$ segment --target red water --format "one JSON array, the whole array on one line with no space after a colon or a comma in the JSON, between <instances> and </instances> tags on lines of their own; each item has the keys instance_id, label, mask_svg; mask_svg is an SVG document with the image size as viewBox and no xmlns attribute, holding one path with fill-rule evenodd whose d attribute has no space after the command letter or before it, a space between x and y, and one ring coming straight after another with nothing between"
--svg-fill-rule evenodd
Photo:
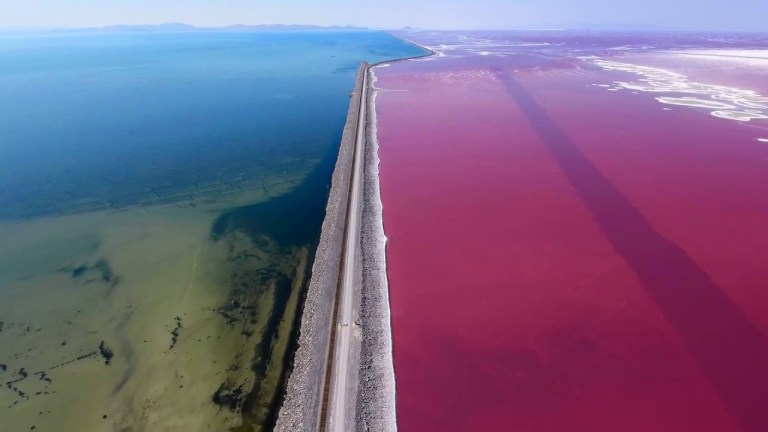
<instances>
[{"instance_id":1,"label":"red water","mask_svg":"<svg viewBox=\"0 0 768 432\"><path fill-rule=\"evenodd\" d=\"M381 181L392 314L398 424L402 431L768 431L768 144L756 141L760 129L688 108L665 111L652 95L605 91L590 84L613 81L615 72L575 69L572 62L557 58L535 68L529 56L492 58L476 55L397 64L377 71L379 89L377 102Z\"/></svg>"}]
</instances>

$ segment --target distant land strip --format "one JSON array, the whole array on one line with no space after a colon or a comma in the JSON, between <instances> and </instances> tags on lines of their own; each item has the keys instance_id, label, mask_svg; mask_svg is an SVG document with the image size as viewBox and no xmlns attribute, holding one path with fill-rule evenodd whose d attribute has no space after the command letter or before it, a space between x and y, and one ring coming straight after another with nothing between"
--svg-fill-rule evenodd
<instances>
[{"instance_id":1,"label":"distant land strip","mask_svg":"<svg viewBox=\"0 0 768 432\"><path fill-rule=\"evenodd\" d=\"M163 24L129 25L115 25L100 27L0 27L0 32L4 31L69 33L90 32L140 33L145 32L240 32L255 31L316 31L323 30L338 31L361 30L370 30L366 27L346 26L327 26L292 24L265 24L257 25L239 24L217 27L200 27L182 23L167 23Z\"/></svg>"}]
</instances>

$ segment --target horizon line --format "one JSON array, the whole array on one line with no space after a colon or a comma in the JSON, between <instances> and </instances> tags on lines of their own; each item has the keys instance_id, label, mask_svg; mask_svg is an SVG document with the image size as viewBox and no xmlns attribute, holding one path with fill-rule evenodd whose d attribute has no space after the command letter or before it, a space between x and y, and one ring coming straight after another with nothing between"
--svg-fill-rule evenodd
<instances>
[{"instance_id":1,"label":"horizon line","mask_svg":"<svg viewBox=\"0 0 768 432\"><path fill-rule=\"evenodd\" d=\"M0 31L71 31L137 29L153 30L153 28L172 27L178 27L177 31L207 30L211 31L229 29L240 27L251 28L279 28L336 29L386 31L400 31L405 30L424 31L563 31L628 32L692 33L727 33L750 34L768 34L768 30L748 30L720 29L716 30L696 29L678 29L639 24L585 24L568 26L558 25L525 25L506 27L485 27L463 28L403 26L399 27L376 27L345 24L332 24L328 25L289 23L254 24L237 23L220 25L198 25L181 22L165 22L161 23L139 23L129 24L121 23L89 26L41 25L0 26Z\"/></svg>"}]
</instances>

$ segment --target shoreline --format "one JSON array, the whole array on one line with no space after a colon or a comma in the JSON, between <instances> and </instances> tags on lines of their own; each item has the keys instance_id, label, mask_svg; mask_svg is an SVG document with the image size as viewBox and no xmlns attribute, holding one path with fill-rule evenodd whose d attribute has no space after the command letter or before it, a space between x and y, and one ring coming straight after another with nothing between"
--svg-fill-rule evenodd
<instances>
[{"instance_id":1,"label":"shoreline","mask_svg":"<svg viewBox=\"0 0 768 432\"><path fill-rule=\"evenodd\" d=\"M375 86L376 78L372 71L371 96L368 102L371 114L367 123L366 138L371 145L364 158L363 215L361 235L363 262L363 283L361 299L361 312L362 335L360 371L361 376L357 397L355 423L357 430L380 431L393 431L397 429L396 418L396 383L393 365L392 337L389 301L389 289L386 268L386 245L387 239L383 225L383 204L380 196L378 147L375 106L376 94Z\"/></svg>"},{"instance_id":2,"label":"shoreline","mask_svg":"<svg viewBox=\"0 0 768 432\"><path fill-rule=\"evenodd\" d=\"M369 96L365 102L374 113L365 120L365 144L373 143L373 152L366 144L363 157L363 200L361 237L362 247L362 292L353 292L355 304L359 306L362 337L355 337L350 374L359 374L349 406L346 417L359 427L367 414L366 408L378 406L384 401L387 407L374 426L368 425L369 430L396 430L394 403L394 373L392 367L392 348L384 250L386 239L383 233L380 198L378 192L378 161L375 131L375 67L396 62L434 56L435 51L399 37L397 38L428 52L423 55L383 61L370 64L363 62L358 69L346 122L333 175L325 216L301 319L300 333L292 371L289 377L275 427L275 431L317 430L321 423L321 406L326 384L327 360L331 344L332 326L340 271L353 162L358 115L365 97ZM366 88L362 88L367 73L372 81ZM384 362L376 361L384 353ZM383 334L384 340L376 339Z\"/></svg>"},{"instance_id":3,"label":"shoreline","mask_svg":"<svg viewBox=\"0 0 768 432\"><path fill-rule=\"evenodd\" d=\"M263 126L242 109L223 122L198 124L219 140L235 143L226 149L195 133L175 135L164 123L125 140L127 146L140 141L158 152L158 164L143 170L130 169L139 159L128 157L114 174L107 164L95 163L87 170L53 170L44 183L21 163L17 184L36 190L13 187L6 191L15 205L0 217L0 232L6 233L2 259L0 315L0 374L7 391L0 392L0 399L11 429L56 426L83 430L106 427L172 429L209 424L208 428L235 431L274 428L286 392L304 319L303 312L334 170L338 171L339 145L353 71L347 67L368 52L375 58L412 54L417 51L385 34L372 34L364 39L395 42L379 51L365 51L358 43L327 48L341 55L316 74L286 77L311 86L315 79L324 84L305 95L276 87L265 95L275 119L295 119L288 131L267 119ZM69 159L100 162L103 154L86 146ZM248 99L248 107L261 110L261 95L233 94L233 103ZM249 61L244 64L238 87L254 79ZM188 77L229 88L229 80L210 80L194 71ZM308 352L319 357L328 343L321 329L317 351ZM318 307L316 320L327 330L327 312ZM89 105L83 113L82 119L98 112ZM229 120L243 128L226 129ZM91 72L93 65L86 62L82 70ZM82 399L70 396L87 389ZM329 36L330 40L343 40L347 36ZM117 144L113 151L130 151ZM31 110L43 118L48 112ZM346 202L336 209L343 214ZM184 149L177 159L172 153ZM24 218L23 211L36 213Z\"/></svg>"},{"instance_id":4,"label":"shoreline","mask_svg":"<svg viewBox=\"0 0 768 432\"><path fill-rule=\"evenodd\" d=\"M326 360L329 347L329 336L331 329L331 319L339 275L344 228L349 197L356 130L356 121L362 97L362 82L368 66L364 62L358 70L338 155L334 171L319 242L312 267L312 275L303 308L297 349L294 358L294 364L288 380L283 401L275 427L276 431L316 430L319 423L321 397L324 385Z\"/></svg>"},{"instance_id":5,"label":"shoreline","mask_svg":"<svg viewBox=\"0 0 768 432\"><path fill-rule=\"evenodd\" d=\"M396 399L396 380L394 368L390 303L386 256L387 239L383 223L383 204L380 191L380 167L376 104L377 94L375 68L397 62L437 56L437 52L398 36L402 40L427 51L425 55L376 63L369 67L370 76L367 101L369 116L366 120L366 144L363 171L363 209L361 235L361 244L363 271L360 317L362 336L359 370L359 382L355 412L355 430L384 431L397 431Z\"/></svg>"},{"instance_id":6,"label":"shoreline","mask_svg":"<svg viewBox=\"0 0 768 432\"><path fill-rule=\"evenodd\" d=\"M613 49L635 68L656 71L654 81L689 76L683 84L648 83L617 77L620 71L583 67L585 39L552 37L547 44L519 45L515 34L434 32L411 36L448 54L445 60L404 63L377 70L381 197L386 207L385 222L398 426L410 430L503 430L553 428L625 430L641 419L647 430L669 430L685 425L692 430L768 430L768 417L756 402L765 391L766 328L763 264L768 254L764 222L768 204L749 198L767 191L766 173L758 165L768 154L758 141L761 124L727 122L703 110L680 106L668 110L657 99L693 89L702 101L709 100L707 81L742 88L758 87L765 72L755 69L712 71L707 61L645 51L633 54L634 46L679 44L679 39L589 37L594 50ZM480 293L483 299L467 301L468 290ZM630 85L611 92L620 78Z\"/></svg>"}]
</instances>

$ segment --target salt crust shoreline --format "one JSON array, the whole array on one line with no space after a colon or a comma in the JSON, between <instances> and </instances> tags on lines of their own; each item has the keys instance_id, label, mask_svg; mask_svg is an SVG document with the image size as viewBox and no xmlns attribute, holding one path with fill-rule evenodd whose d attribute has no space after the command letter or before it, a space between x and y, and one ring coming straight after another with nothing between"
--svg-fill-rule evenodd
<instances>
[{"instance_id":1,"label":"salt crust shoreline","mask_svg":"<svg viewBox=\"0 0 768 432\"><path fill-rule=\"evenodd\" d=\"M302 316L299 343L284 399L275 428L276 431L316 431L319 426L320 405L324 383L324 371L329 345L331 318L336 291L351 180L357 123L363 91L367 93L366 101L370 114L365 121L363 204L361 232L362 270L362 293L356 293L362 337L358 352L352 353L351 375L358 378L357 391L352 395L354 411L346 415L353 418L356 431L397 431L395 403L395 380L392 357L392 337L385 251L386 237L384 233L379 183L379 166L375 103L376 94L374 68L379 66L384 67L396 62L437 55L436 52L407 40L403 40L427 51L425 55L381 62L370 65L363 63L358 71L334 173L324 221ZM370 73L370 88L361 89L365 73Z\"/></svg>"},{"instance_id":2,"label":"salt crust shoreline","mask_svg":"<svg viewBox=\"0 0 768 432\"><path fill-rule=\"evenodd\" d=\"M369 116L366 120L366 142L364 160L363 208L361 232L361 243L363 270L360 316L362 335L358 388L355 411L355 431L388 432L397 430L396 411L396 384L393 362L393 352L389 289L386 268L386 237L383 224L383 205L380 192L379 169L379 151L376 104L377 92L375 71L376 67L388 67L394 63L438 55L435 51L404 39L403 40L428 52L424 55L378 63L371 65L367 103Z\"/></svg>"},{"instance_id":3,"label":"salt crust shoreline","mask_svg":"<svg viewBox=\"0 0 768 432\"><path fill-rule=\"evenodd\" d=\"M361 99L363 79L368 64L363 63L358 70L338 156L333 175L325 216L312 270L312 274L303 309L299 340L292 371L288 381L285 395L275 427L275 431L317 431L324 380L325 363L329 346L329 338L334 299L336 293L351 179L357 122Z\"/></svg>"},{"instance_id":4,"label":"salt crust shoreline","mask_svg":"<svg viewBox=\"0 0 768 432\"><path fill-rule=\"evenodd\" d=\"M380 194L378 144L377 137L375 103L376 96L375 77L371 72L371 87L368 100L370 117L366 121L366 137L367 143L364 164L363 218L361 231L363 278L360 314L361 318L362 336L359 379L355 418L355 430L364 431L397 431L396 418L395 380L392 357L392 342L390 309L385 250L387 241L383 227L383 206Z\"/></svg>"}]
</instances>

